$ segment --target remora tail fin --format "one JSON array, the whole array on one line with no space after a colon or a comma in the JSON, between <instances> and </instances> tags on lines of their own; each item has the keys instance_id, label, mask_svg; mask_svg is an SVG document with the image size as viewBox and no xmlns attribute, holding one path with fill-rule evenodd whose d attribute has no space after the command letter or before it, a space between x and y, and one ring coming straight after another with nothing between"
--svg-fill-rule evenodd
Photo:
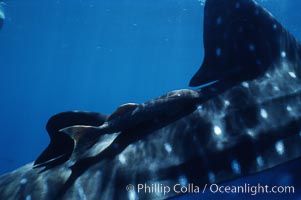
<instances>
[{"instance_id":1,"label":"remora tail fin","mask_svg":"<svg viewBox=\"0 0 301 200\"><path fill-rule=\"evenodd\" d=\"M51 166L59 164L65 162L69 158L73 151L74 145L74 140L68 135L60 131L61 129L72 126L77 125L81 125L98 126L102 125L105 121L107 117L101 114L92 112L73 111L71 112L65 112L55 115L49 119L47 124L46 129L50 137L50 143L40 156L38 157L34 163L34 167L47 166Z\"/></svg>"}]
</instances>

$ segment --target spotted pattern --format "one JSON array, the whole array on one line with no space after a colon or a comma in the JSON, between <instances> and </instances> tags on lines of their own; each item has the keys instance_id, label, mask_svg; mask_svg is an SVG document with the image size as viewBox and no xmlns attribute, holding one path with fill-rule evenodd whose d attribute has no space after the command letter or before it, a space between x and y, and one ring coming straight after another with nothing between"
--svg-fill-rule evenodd
<instances>
[{"instance_id":1,"label":"spotted pattern","mask_svg":"<svg viewBox=\"0 0 301 200\"><path fill-rule=\"evenodd\" d=\"M208 175L208 179L210 183L214 183L216 181L215 174L213 172L209 172Z\"/></svg>"},{"instance_id":2,"label":"spotted pattern","mask_svg":"<svg viewBox=\"0 0 301 200\"><path fill-rule=\"evenodd\" d=\"M243 82L242 85L243 87L248 88L249 88L249 83L247 82Z\"/></svg>"},{"instance_id":3,"label":"spotted pattern","mask_svg":"<svg viewBox=\"0 0 301 200\"><path fill-rule=\"evenodd\" d=\"M259 167L263 167L264 165L264 161L262 156L258 156L256 159L256 162Z\"/></svg>"},{"instance_id":4,"label":"spotted pattern","mask_svg":"<svg viewBox=\"0 0 301 200\"><path fill-rule=\"evenodd\" d=\"M255 45L253 44L249 44L249 51L253 52L254 50L255 52Z\"/></svg>"},{"instance_id":5,"label":"spotted pattern","mask_svg":"<svg viewBox=\"0 0 301 200\"><path fill-rule=\"evenodd\" d=\"M173 152L172 151L172 147L169 143L165 143L164 146L165 150L169 153Z\"/></svg>"},{"instance_id":6,"label":"spotted pattern","mask_svg":"<svg viewBox=\"0 0 301 200\"><path fill-rule=\"evenodd\" d=\"M21 184L23 185L27 183L27 179L26 178L22 178L20 181L20 185Z\"/></svg>"},{"instance_id":7,"label":"spotted pattern","mask_svg":"<svg viewBox=\"0 0 301 200\"><path fill-rule=\"evenodd\" d=\"M281 52L281 57L284 58L286 57L286 52L284 51Z\"/></svg>"},{"instance_id":8,"label":"spotted pattern","mask_svg":"<svg viewBox=\"0 0 301 200\"><path fill-rule=\"evenodd\" d=\"M135 191L133 190L129 191L128 194L129 200L136 200L137 199L137 195Z\"/></svg>"},{"instance_id":9,"label":"spotted pattern","mask_svg":"<svg viewBox=\"0 0 301 200\"><path fill-rule=\"evenodd\" d=\"M241 167L238 161L237 160L233 160L231 163L231 167L234 173L236 174L240 174L241 172Z\"/></svg>"},{"instance_id":10,"label":"spotted pattern","mask_svg":"<svg viewBox=\"0 0 301 200\"><path fill-rule=\"evenodd\" d=\"M188 184L188 180L186 176L185 175L181 175L181 177L180 175L178 179L179 183L180 184L183 186L189 185Z\"/></svg>"},{"instance_id":11,"label":"spotted pattern","mask_svg":"<svg viewBox=\"0 0 301 200\"><path fill-rule=\"evenodd\" d=\"M285 147L283 141L279 141L275 143L275 147L276 151L279 155L284 155L285 151Z\"/></svg>"},{"instance_id":12,"label":"spotted pattern","mask_svg":"<svg viewBox=\"0 0 301 200\"><path fill-rule=\"evenodd\" d=\"M220 127L216 125L214 127L214 133L218 136L222 134L222 131Z\"/></svg>"},{"instance_id":13,"label":"spotted pattern","mask_svg":"<svg viewBox=\"0 0 301 200\"><path fill-rule=\"evenodd\" d=\"M126 164L127 160L125 156L123 156L125 155L121 153L118 158L121 164Z\"/></svg>"},{"instance_id":14,"label":"spotted pattern","mask_svg":"<svg viewBox=\"0 0 301 200\"><path fill-rule=\"evenodd\" d=\"M294 73L296 72L290 71L289 74L291 77L295 79L296 78L297 78L296 74Z\"/></svg>"},{"instance_id":15,"label":"spotted pattern","mask_svg":"<svg viewBox=\"0 0 301 200\"><path fill-rule=\"evenodd\" d=\"M268 114L266 110L262 108L260 111L260 114L262 118L267 119L268 118Z\"/></svg>"}]
</instances>

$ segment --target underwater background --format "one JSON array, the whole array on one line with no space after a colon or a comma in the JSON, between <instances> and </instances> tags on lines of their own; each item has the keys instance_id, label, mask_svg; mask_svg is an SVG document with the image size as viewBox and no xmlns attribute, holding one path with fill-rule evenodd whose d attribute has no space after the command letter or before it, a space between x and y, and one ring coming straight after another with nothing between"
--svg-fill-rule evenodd
<instances>
[{"instance_id":1,"label":"underwater background","mask_svg":"<svg viewBox=\"0 0 301 200\"><path fill-rule=\"evenodd\" d=\"M23 1L11 0L0 4L0 12L5 13L5 21L0 34L0 159L0 174L8 172L36 159L48 144L49 140L45 127L48 119L53 115L63 111L76 110L93 111L108 114L114 111L121 104L131 102L141 103L176 89L188 88L188 83L193 74L197 71L203 60L203 18L204 0L198 0L78 0L49 0L43 1L31 0ZM257 0L266 8L299 40L301 39L301 0ZM295 169L301 166L299 162L278 168L272 172L268 171L247 179L250 182L258 183L258 179L270 181L277 173L279 184L292 182L292 177L285 173L285 169ZM180 199L196 199L195 195L185 195ZM225 196L208 194L210 198L225 198ZM272 199L284 199L282 195L272 196ZM284 197L288 199L298 199L297 195ZM252 196L252 199L260 198L268 196ZM247 182L244 178L234 183Z\"/></svg>"}]
</instances>

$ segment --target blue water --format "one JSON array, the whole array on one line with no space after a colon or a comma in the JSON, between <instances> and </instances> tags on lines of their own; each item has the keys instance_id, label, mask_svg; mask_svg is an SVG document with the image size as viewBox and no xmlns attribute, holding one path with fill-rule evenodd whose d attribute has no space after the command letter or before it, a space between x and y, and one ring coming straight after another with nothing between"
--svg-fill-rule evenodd
<instances>
[{"instance_id":1,"label":"blue water","mask_svg":"<svg viewBox=\"0 0 301 200\"><path fill-rule=\"evenodd\" d=\"M85 0L50 0L46 1L29 0L25 1L7 1L4 6L6 19L0 34L0 141L0 175L34 160L48 144L48 136L45 130L45 125L49 117L59 112L71 110L85 110L106 113L110 113L121 104L129 102L143 102L175 89L188 88L188 83L193 74L198 70L203 58L203 46L202 42L203 24L203 1L197 0ZM297 39L301 39L301 0L260 0L259 2L269 10L295 35Z\"/></svg>"},{"instance_id":2,"label":"blue water","mask_svg":"<svg viewBox=\"0 0 301 200\"><path fill-rule=\"evenodd\" d=\"M44 128L48 118L54 114L68 110L84 110L110 113L121 104L129 102L143 102L172 90L187 87L190 78L198 68L202 60L202 12L203 8L198 1L151 1L96 1L89 0L55 1L43 1L29 0L25 1L13 1L7 2L5 8L6 20L0 35L0 53L1 57L0 86L1 95L0 102L0 128L1 132L0 145L0 173L13 169L35 159L48 144L48 136Z\"/></svg>"}]
</instances>

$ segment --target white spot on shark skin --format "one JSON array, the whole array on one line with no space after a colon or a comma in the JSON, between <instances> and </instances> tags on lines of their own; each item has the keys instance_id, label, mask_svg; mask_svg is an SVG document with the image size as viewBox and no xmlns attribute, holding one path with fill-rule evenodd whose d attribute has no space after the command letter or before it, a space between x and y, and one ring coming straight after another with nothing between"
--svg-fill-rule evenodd
<instances>
[{"instance_id":1,"label":"white spot on shark skin","mask_svg":"<svg viewBox=\"0 0 301 200\"><path fill-rule=\"evenodd\" d=\"M179 176L178 180L180 185L184 186L188 185L188 181L185 175L180 175L182 176Z\"/></svg>"},{"instance_id":2,"label":"white spot on shark skin","mask_svg":"<svg viewBox=\"0 0 301 200\"><path fill-rule=\"evenodd\" d=\"M202 110L202 105L197 105L197 110Z\"/></svg>"},{"instance_id":3,"label":"white spot on shark skin","mask_svg":"<svg viewBox=\"0 0 301 200\"><path fill-rule=\"evenodd\" d=\"M293 110L291 106L288 105L286 108L287 111L290 112Z\"/></svg>"},{"instance_id":4,"label":"white spot on shark skin","mask_svg":"<svg viewBox=\"0 0 301 200\"><path fill-rule=\"evenodd\" d=\"M299 135L301 138L301 131L299 131Z\"/></svg>"},{"instance_id":5,"label":"white spot on shark skin","mask_svg":"<svg viewBox=\"0 0 301 200\"><path fill-rule=\"evenodd\" d=\"M285 149L283 141L279 141L275 143L275 147L276 151L279 155L283 155L285 151Z\"/></svg>"},{"instance_id":6,"label":"white spot on shark skin","mask_svg":"<svg viewBox=\"0 0 301 200\"><path fill-rule=\"evenodd\" d=\"M219 16L216 20L216 24L219 25L222 23L222 17Z\"/></svg>"},{"instance_id":7,"label":"white spot on shark skin","mask_svg":"<svg viewBox=\"0 0 301 200\"><path fill-rule=\"evenodd\" d=\"M134 190L130 190L132 191L129 191L128 195L129 199L130 200L134 200L138 199L135 191Z\"/></svg>"},{"instance_id":8,"label":"white spot on shark skin","mask_svg":"<svg viewBox=\"0 0 301 200\"><path fill-rule=\"evenodd\" d=\"M170 144L169 143L165 143L164 146L165 150L169 153L173 152L172 151L172 148Z\"/></svg>"},{"instance_id":9,"label":"white spot on shark skin","mask_svg":"<svg viewBox=\"0 0 301 200\"><path fill-rule=\"evenodd\" d=\"M225 99L224 104L226 107L230 105L230 103L227 99L226 101Z\"/></svg>"},{"instance_id":10,"label":"white spot on shark skin","mask_svg":"<svg viewBox=\"0 0 301 200\"><path fill-rule=\"evenodd\" d=\"M27 195L25 199L26 200L31 200L31 195Z\"/></svg>"},{"instance_id":11,"label":"white spot on shark skin","mask_svg":"<svg viewBox=\"0 0 301 200\"><path fill-rule=\"evenodd\" d=\"M21 183L22 185L27 183L27 179L26 178L22 178L20 181L20 185Z\"/></svg>"},{"instance_id":12,"label":"white spot on shark skin","mask_svg":"<svg viewBox=\"0 0 301 200\"><path fill-rule=\"evenodd\" d=\"M235 7L237 9L241 8L240 7L240 3L238 2L236 2Z\"/></svg>"},{"instance_id":13,"label":"white spot on shark skin","mask_svg":"<svg viewBox=\"0 0 301 200\"><path fill-rule=\"evenodd\" d=\"M126 158L122 152L118 157L118 161L119 160L121 164L126 164Z\"/></svg>"},{"instance_id":14,"label":"white spot on shark skin","mask_svg":"<svg viewBox=\"0 0 301 200\"><path fill-rule=\"evenodd\" d=\"M255 135L254 131L250 130L247 130L247 134L252 137L253 137L254 139Z\"/></svg>"},{"instance_id":15,"label":"white spot on shark skin","mask_svg":"<svg viewBox=\"0 0 301 200\"><path fill-rule=\"evenodd\" d=\"M276 91L280 91L279 87L278 86L274 86L273 89Z\"/></svg>"},{"instance_id":16,"label":"white spot on shark skin","mask_svg":"<svg viewBox=\"0 0 301 200\"><path fill-rule=\"evenodd\" d=\"M76 181L75 183L75 187L77 190L79 196L81 200L87 200L87 199L82 186L79 182L80 181Z\"/></svg>"},{"instance_id":17,"label":"white spot on shark skin","mask_svg":"<svg viewBox=\"0 0 301 200\"><path fill-rule=\"evenodd\" d=\"M157 162L154 162L150 163L148 167L150 170L150 171L154 171L153 172L157 170L158 170L158 165L161 164Z\"/></svg>"},{"instance_id":18,"label":"white spot on shark skin","mask_svg":"<svg viewBox=\"0 0 301 200\"><path fill-rule=\"evenodd\" d=\"M251 52L255 51L255 47L254 44L249 44L249 49Z\"/></svg>"},{"instance_id":19,"label":"white spot on shark skin","mask_svg":"<svg viewBox=\"0 0 301 200\"><path fill-rule=\"evenodd\" d=\"M221 48L217 47L219 48L216 48L216 56L219 57L221 56L222 52Z\"/></svg>"},{"instance_id":20,"label":"white spot on shark skin","mask_svg":"<svg viewBox=\"0 0 301 200\"><path fill-rule=\"evenodd\" d=\"M296 74L293 72L291 71L287 73L289 73L289 75L293 78L297 78Z\"/></svg>"},{"instance_id":21,"label":"white spot on shark skin","mask_svg":"<svg viewBox=\"0 0 301 200\"><path fill-rule=\"evenodd\" d=\"M94 177L97 177L98 180L102 180L103 172L101 170L97 170Z\"/></svg>"},{"instance_id":22,"label":"white spot on shark skin","mask_svg":"<svg viewBox=\"0 0 301 200\"><path fill-rule=\"evenodd\" d=\"M281 57L284 58L286 57L286 52L284 51L281 52Z\"/></svg>"},{"instance_id":23,"label":"white spot on shark skin","mask_svg":"<svg viewBox=\"0 0 301 200\"><path fill-rule=\"evenodd\" d=\"M277 30L276 29L278 28L277 24L273 24L273 29Z\"/></svg>"},{"instance_id":24,"label":"white spot on shark skin","mask_svg":"<svg viewBox=\"0 0 301 200\"><path fill-rule=\"evenodd\" d=\"M210 183L214 183L216 179L215 176L216 175L212 172L209 172L208 174L208 178Z\"/></svg>"},{"instance_id":25,"label":"white spot on shark skin","mask_svg":"<svg viewBox=\"0 0 301 200\"><path fill-rule=\"evenodd\" d=\"M263 167L264 165L264 161L262 157L263 156L257 156L256 160L257 164L259 167Z\"/></svg>"},{"instance_id":26,"label":"white spot on shark skin","mask_svg":"<svg viewBox=\"0 0 301 200\"><path fill-rule=\"evenodd\" d=\"M240 174L241 172L241 168L239 162L237 160L233 160L231 163L231 167L234 173L236 174Z\"/></svg>"},{"instance_id":27,"label":"white spot on shark skin","mask_svg":"<svg viewBox=\"0 0 301 200\"><path fill-rule=\"evenodd\" d=\"M218 136L222 134L222 131L220 127L215 125L214 128L214 133Z\"/></svg>"},{"instance_id":28,"label":"white spot on shark skin","mask_svg":"<svg viewBox=\"0 0 301 200\"><path fill-rule=\"evenodd\" d=\"M249 83L246 82L242 82L242 86L246 88L249 88Z\"/></svg>"},{"instance_id":29,"label":"white spot on shark skin","mask_svg":"<svg viewBox=\"0 0 301 200\"><path fill-rule=\"evenodd\" d=\"M260 114L262 118L267 119L268 118L268 114L266 110L265 109L261 109L260 112Z\"/></svg>"}]
</instances>

